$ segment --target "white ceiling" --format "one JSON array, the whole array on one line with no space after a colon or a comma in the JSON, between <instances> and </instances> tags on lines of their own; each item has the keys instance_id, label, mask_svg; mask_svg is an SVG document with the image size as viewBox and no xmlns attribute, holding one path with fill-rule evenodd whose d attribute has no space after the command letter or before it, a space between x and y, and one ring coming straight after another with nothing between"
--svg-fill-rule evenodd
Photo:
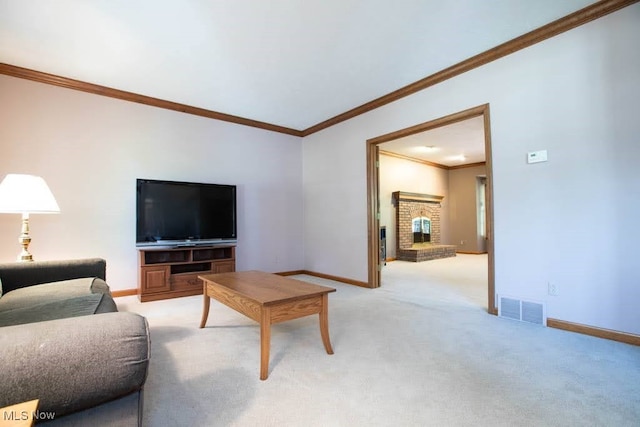
<instances>
[{"instance_id":1,"label":"white ceiling","mask_svg":"<svg viewBox=\"0 0 640 427\"><path fill-rule=\"evenodd\" d=\"M0 0L0 62L233 115L302 130L384 95L591 4L595 0L385 0L27 0Z\"/></svg>"},{"instance_id":2,"label":"white ceiling","mask_svg":"<svg viewBox=\"0 0 640 427\"><path fill-rule=\"evenodd\" d=\"M398 139L378 145L380 150L394 153L420 160L424 160L446 166L456 166L477 163L485 161L484 119L480 116L449 125L433 129Z\"/></svg>"}]
</instances>

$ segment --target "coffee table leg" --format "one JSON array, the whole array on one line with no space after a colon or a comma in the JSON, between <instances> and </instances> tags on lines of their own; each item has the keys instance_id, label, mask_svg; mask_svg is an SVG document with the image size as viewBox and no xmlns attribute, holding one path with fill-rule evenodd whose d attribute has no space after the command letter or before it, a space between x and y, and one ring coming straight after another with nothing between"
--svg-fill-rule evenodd
<instances>
[{"instance_id":1,"label":"coffee table leg","mask_svg":"<svg viewBox=\"0 0 640 427\"><path fill-rule=\"evenodd\" d=\"M265 380L268 378L270 343L271 322L270 315L270 308L264 306L261 311L260 331L261 335L261 349L260 372L260 379Z\"/></svg>"},{"instance_id":2,"label":"coffee table leg","mask_svg":"<svg viewBox=\"0 0 640 427\"><path fill-rule=\"evenodd\" d=\"M199 328L204 328L208 317L210 305L210 297L207 295L206 290L206 286L205 284L205 289L203 294L204 298L204 302L203 311L201 322Z\"/></svg>"},{"instance_id":3,"label":"coffee table leg","mask_svg":"<svg viewBox=\"0 0 640 427\"><path fill-rule=\"evenodd\" d=\"M323 341L324 346L328 354L334 354L334 352L331 345L328 327L328 294L322 294L322 300L321 311L319 315L320 327L321 336Z\"/></svg>"}]
</instances>

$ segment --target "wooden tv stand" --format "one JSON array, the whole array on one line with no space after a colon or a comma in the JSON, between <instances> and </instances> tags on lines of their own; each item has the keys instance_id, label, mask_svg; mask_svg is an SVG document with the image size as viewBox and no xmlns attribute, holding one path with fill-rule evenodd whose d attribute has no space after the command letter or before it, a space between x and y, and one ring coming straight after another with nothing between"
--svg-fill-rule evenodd
<instances>
[{"instance_id":1,"label":"wooden tv stand","mask_svg":"<svg viewBox=\"0 0 640 427\"><path fill-rule=\"evenodd\" d=\"M143 302L203 294L203 286L198 276L206 274L235 272L235 245L218 245L169 248L149 248L139 249L139 265L138 298Z\"/></svg>"}]
</instances>

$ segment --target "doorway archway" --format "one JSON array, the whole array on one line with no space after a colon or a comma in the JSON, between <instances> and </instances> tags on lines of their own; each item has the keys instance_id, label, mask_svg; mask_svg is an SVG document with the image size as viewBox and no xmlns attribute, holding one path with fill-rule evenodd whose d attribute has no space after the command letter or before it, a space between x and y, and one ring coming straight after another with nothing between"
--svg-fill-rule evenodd
<instances>
[{"instance_id":1,"label":"doorway archway","mask_svg":"<svg viewBox=\"0 0 640 427\"><path fill-rule=\"evenodd\" d=\"M481 116L484 124L484 140L486 160L486 205L485 209L486 219L486 245L488 257L488 313L497 314L495 295L495 266L493 224L493 177L489 103L400 130L368 140L366 152L367 160L367 192L368 214L368 286L374 288L381 286L381 271L384 260L381 260L380 225L380 200L379 189L380 185L379 166L379 145L400 138Z\"/></svg>"}]
</instances>

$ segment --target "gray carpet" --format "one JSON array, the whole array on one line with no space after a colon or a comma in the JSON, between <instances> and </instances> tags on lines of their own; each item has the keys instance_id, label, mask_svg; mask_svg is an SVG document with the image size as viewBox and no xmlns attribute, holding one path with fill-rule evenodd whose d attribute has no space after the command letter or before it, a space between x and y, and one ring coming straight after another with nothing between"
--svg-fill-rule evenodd
<instances>
[{"instance_id":1,"label":"gray carpet","mask_svg":"<svg viewBox=\"0 0 640 427\"><path fill-rule=\"evenodd\" d=\"M259 329L256 323L212 300L207 329L198 329L203 297L191 297L140 304L135 297L117 298L119 309L144 314L151 325L152 351L150 371L145 388L144 416L145 426L559 426L640 426L640 348L629 345L500 318L486 314L486 256L460 255L455 258L419 263L391 262L384 269L381 289L370 290L308 276L295 278L338 288L330 297L330 333L335 355L327 355L321 342L317 315L272 326L270 374L267 381L259 381Z\"/></svg>"}]
</instances>

